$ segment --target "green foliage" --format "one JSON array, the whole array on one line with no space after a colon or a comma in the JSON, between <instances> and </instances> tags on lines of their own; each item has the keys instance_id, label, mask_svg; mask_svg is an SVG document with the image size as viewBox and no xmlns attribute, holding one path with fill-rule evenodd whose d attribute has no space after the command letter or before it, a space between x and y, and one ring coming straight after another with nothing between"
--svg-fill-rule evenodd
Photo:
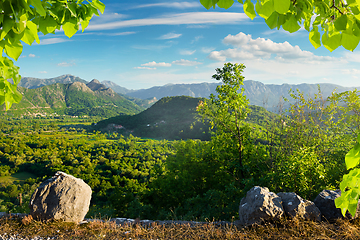
<instances>
[{"instance_id":1,"label":"green foliage","mask_svg":"<svg viewBox=\"0 0 360 240\"><path fill-rule=\"evenodd\" d=\"M347 50L353 51L357 46L360 40L360 1L352 0L346 2L327 0L317 1L299 0L295 1L285 0L261 0L256 2L255 7L251 0L238 0L238 2L243 3L243 8L244 12L249 18L254 19L257 14L264 19L266 23L271 29L275 28L280 29L280 27L291 33L298 31L303 26L309 33L309 40L316 49L323 44L330 52L342 45ZM231 0L200 0L201 4L208 9L217 5L221 8L229 8L235 2ZM320 37L319 27L321 28L322 36Z\"/></svg>"},{"instance_id":2,"label":"green foliage","mask_svg":"<svg viewBox=\"0 0 360 240\"><path fill-rule=\"evenodd\" d=\"M209 120L212 128L216 127L216 135L221 138L226 142L232 142L229 145L237 149L238 155L236 158L239 165L237 169L240 178L243 179L245 177L244 172L243 156L244 144L249 132L249 128L247 124L245 124L245 120L249 112L248 106L249 102L245 95L243 94L244 89L240 88L243 83L244 78L241 74L245 67L243 64L237 64L225 63L223 69L217 68L216 73L211 77L217 80L221 80L223 84L216 87L217 96L210 94L210 101L203 101L199 103L197 110L202 117Z\"/></svg>"},{"instance_id":3,"label":"green foliage","mask_svg":"<svg viewBox=\"0 0 360 240\"><path fill-rule=\"evenodd\" d=\"M304 147L297 150L292 155L276 161L274 168L274 175L272 178L276 184L276 190L280 192L296 192L298 195L306 197L309 199L313 199L318 193L319 189L324 189L326 186L326 182L325 178L326 174L324 164L320 161L314 148L308 148Z\"/></svg>"},{"instance_id":4,"label":"green foliage","mask_svg":"<svg viewBox=\"0 0 360 240\"><path fill-rule=\"evenodd\" d=\"M147 202L160 212L167 212L170 210L177 216L181 216L186 219L213 219L231 219L231 217L236 215L237 207L234 207L238 202L239 197L242 191L237 188L233 185L233 177L229 171L229 165L224 160L216 157L215 149L212 142L202 142L198 140L189 140L179 142L175 145L176 153L168 157L165 166L167 170L150 184L150 191L147 196Z\"/></svg>"},{"instance_id":5,"label":"green foliage","mask_svg":"<svg viewBox=\"0 0 360 240\"><path fill-rule=\"evenodd\" d=\"M38 32L42 32L45 35L49 33L54 33L62 27L66 36L71 37L78 31L80 24L83 32L88 25L90 20L94 14L99 16L98 9L102 14L106 6L98 0L94 0L86 4L81 1L75 1L69 0L59 1L31 0L27 1L23 0L5 0L0 2L0 8L2 12L0 19L1 32L0 33L0 47L1 53L5 53L8 57L4 56L0 57L0 104L5 103L6 109L9 109L13 103L18 103L21 99L21 95L17 92L16 88L20 81L19 68L15 66L9 57L17 60L21 54L23 47L21 41L31 46L34 41L40 43ZM7 81L11 78L12 82Z\"/></svg>"},{"instance_id":6,"label":"green foliage","mask_svg":"<svg viewBox=\"0 0 360 240\"><path fill-rule=\"evenodd\" d=\"M345 162L348 170L352 169L348 174L344 175L341 183L340 184L340 190L343 192L339 198L335 199L335 203L336 207L341 209L343 215L345 215L348 210L352 216L355 216L357 208L359 198L360 194L360 168L351 169L359 165L360 158L360 135L359 133L356 145L346 154L345 158Z\"/></svg>"},{"instance_id":7,"label":"green foliage","mask_svg":"<svg viewBox=\"0 0 360 240\"><path fill-rule=\"evenodd\" d=\"M52 176L57 171L62 171L83 179L93 189L92 204L96 210L101 206L110 206L114 209L112 213L121 216L133 216L150 217L149 213L142 209L146 209L142 197L148 190L148 184L156 179L158 174L162 172L165 159L173 150L173 143L165 141L144 140L133 137L125 138L121 136L114 140L107 140L106 135L96 132L87 134L74 132L47 132L49 133L16 134L0 135L0 161L1 169L6 174L13 174L28 171L36 178L32 185ZM31 184L26 182L8 183L0 181L0 194L4 211L12 211L16 208L19 212L28 211L24 209L20 211L17 199L19 193L23 193L25 206L30 198L25 198L25 193L30 195L34 189L29 189L24 184ZM95 214L94 210L90 211Z\"/></svg>"},{"instance_id":8,"label":"green foliage","mask_svg":"<svg viewBox=\"0 0 360 240\"><path fill-rule=\"evenodd\" d=\"M18 197L22 193L25 205L33 187L59 170L81 178L93 188L93 196L89 216L125 217L145 219L230 220L237 216L239 201L250 188L256 185L268 187L272 192L293 191L310 200L324 188L333 189L337 187L342 175L346 173L344 158L346 154L354 145L354 137L359 131L357 123L359 119L357 92L334 93L324 100L320 91L314 96L306 96L298 90L290 94L294 100L289 110L280 115L270 114L260 107L246 106L242 111L247 112L251 109L251 113L241 120L243 138L242 147L242 167L239 163L238 140L225 128L221 128L221 124L214 124L215 132L210 141L191 140L173 142L141 139L133 136L125 137L117 133L86 132L79 128L80 124L95 121L91 119L58 118L48 119L11 119L2 118L0 122L0 173L8 178L24 171L28 171L35 175L31 181L0 185L1 209L5 211L29 211L20 207ZM182 97L174 99L166 98L155 107L160 116L186 113L188 107L194 108L199 99ZM351 172L343 178L348 186L341 184L341 188L356 189L343 196L353 197L357 190L356 181L351 180L358 176L356 172ZM202 100L207 103L211 111L216 110L211 104L210 100ZM343 206L352 209L353 200ZM229 100L220 94L215 99ZM230 116L235 111L229 110L226 116ZM239 176L240 169L243 170L244 177ZM146 116L151 119L150 110Z\"/></svg>"}]
</instances>

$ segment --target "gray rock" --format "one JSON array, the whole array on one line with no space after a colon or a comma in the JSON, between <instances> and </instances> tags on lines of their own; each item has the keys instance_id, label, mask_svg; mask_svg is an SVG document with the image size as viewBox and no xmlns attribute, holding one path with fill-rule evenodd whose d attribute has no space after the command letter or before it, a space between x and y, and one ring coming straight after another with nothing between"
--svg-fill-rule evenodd
<instances>
[{"instance_id":1,"label":"gray rock","mask_svg":"<svg viewBox=\"0 0 360 240\"><path fill-rule=\"evenodd\" d=\"M339 197L341 196L341 190L324 190L315 198L314 202L321 212L322 216L327 220L330 221L334 221L338 219L343 218L343 216L340 209L336 208L334 200ZM350 213L348 212L346 213L346 217L349 218L353 219L358 217L360 213L359 206L360 201L358 201L357 211L356 212L355 217L352 217Z\"/></svg>"},{"instance_id":2,"label":"gray rock","mask_svg":"<svg viewBox=\"0 0 360 240\"><path fill-rule=\"evenodd\" d=\"M259 224L265 221L271 220L275 220L281 218L284 214L284 212L281 201L281 198L274 193L270 192L268 188L255 186L247 192L245 197L241 199L239 209L239 224L242 225L248 226L256 223Z\"/></svg>"},{"instance_id":3,"label":"gray rock","mask_svg":"<svg viewBox=\"0 0 360 240\"><path fill-rule=\"evenodd\" d=\"M308 220L317 221L321 221L321 213L320 211L313 202L304 199L295 193L293 192L281 192L276 194L282 199L282 205L284 210L287 215L294 218L298 218Z\"/></svg>"},{"instance_id":4,"label":"gray rock","mask_svg":"<svg viewBox=\"0 0 360 240\"><path fill-rule=\"evenodd\" d=\"M62 172L57 172L54 177L43 182L34 192L30 200L30 213L34 219L45 220L62 220L68 222L74 222L78 223L83 220L89 208L92 190L83 180L72 176Z\"/></svg>"}]
</instances>

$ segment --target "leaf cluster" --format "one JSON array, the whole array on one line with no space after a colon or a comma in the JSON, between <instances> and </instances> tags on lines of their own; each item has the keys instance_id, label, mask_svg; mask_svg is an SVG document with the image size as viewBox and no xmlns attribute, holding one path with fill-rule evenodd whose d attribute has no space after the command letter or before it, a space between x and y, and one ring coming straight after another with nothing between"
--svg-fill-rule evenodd
<instances>
[{"instance_id":1,"label":"leaf cluster","mask_svg":"<svg viewBox=\"0 0 360 240\"><path fill-rule=\"evenodd\" d=\"M360 3L355 0L350 0L346 1L340 0L297 0L293 1L289 0L258 0L254 6L252 0L238 0L239 3L243 4L243 8L244 12L249 18L253 19L258 15L263 18L270 29L281 28L291 33L298 31L302 27L309 32L309 40L316 49L322 45L330 51L332 51L341 46L348 50L353 51L357 46L360 40ZM228 8L232 6L234 2L233 0L200 0L203 6L208 9L217 5L221 8Z\"/></svg>"},{"instance_id":2,"label":"leaf cluster","mask_svg":"<svg viewBox=\"0 0 360 240\"><path fill-rule=\"evenodd\" d=\"M86 5L83 0L42 0L6 0L0 2L0 8L2 11L0 15L0 52L5 54L9 57L3 56L0 59L0 105L6 102L6 109L9 109L13 103L18 103L21 99L21 95L15 90L20 80L19 70L8 57L17 60L21 54L23 49L22 41L30 46L35 41L40 44L39 32L45 35L49 33L55 33L55 30L63 29L66 36L71 37L78 31L80 24L83 32L88 25L90 20L94 14L99 16L98 9L102 14L105 8L104 4L98 0L93 0ZM7 81L11 78L12 82Z\"/></svg>"}]
</instances>

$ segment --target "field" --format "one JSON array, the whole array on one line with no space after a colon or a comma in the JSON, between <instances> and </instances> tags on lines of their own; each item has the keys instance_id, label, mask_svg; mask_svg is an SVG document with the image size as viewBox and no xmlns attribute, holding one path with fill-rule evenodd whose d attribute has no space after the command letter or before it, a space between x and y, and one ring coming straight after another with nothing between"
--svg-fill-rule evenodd
<instances>
[{"instance_id":1,"label":"field","mask_svg":"<svg viewBox=\"0 0 360 240\"><path fill-rule=\"evenodd\" d=\"M22 183L26 180L30 178L36 178L36 176L34 174L26 172L19 172L9 176L4 176L0 177L0 184L13 184Z\"/></svg>"},{"instance_id":2,"label":"field","mask_svg":"<svg viewBox=\"0 0 360 240\"><path fill-rule=\"evenodd\" d=\"M219 226L215 222L210 222L196 226L171 224L165 225L154 224L150 226L142 226L137 224L122 226L107 222L94 221L87 224L77 225L72 223L52 222L44 223L36 221L23 221L16 219L2 218L0 221L0 238L5 232L9 236L35 237L38 236L45 238L68 239L81 239L85 240L102 239L112 240L119 239L192 239L200 240L215 239L223 240L228 239L240 240L241 239L269 239L298 240L303 239L312 240L317 239L321 240L340 239L356 240L360 238L360 222L357 220L352 222L341 220L334 223L320 222L310 222L295 220L284 220L267 224L244 228L229 225Z\"/></svg>"}]
</instances>

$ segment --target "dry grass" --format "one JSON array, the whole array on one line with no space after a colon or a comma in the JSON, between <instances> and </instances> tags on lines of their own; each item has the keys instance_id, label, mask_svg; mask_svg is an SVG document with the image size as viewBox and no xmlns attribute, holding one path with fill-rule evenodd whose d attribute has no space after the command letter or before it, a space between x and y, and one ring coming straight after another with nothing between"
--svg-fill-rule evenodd
<instances>
[{"instance_id":1,"label":"dry grass","mask_svg":"<svg viewBox=\"0 0 360 240\"><path fill-rule=\"evenodd\" d=\"M334 223L320 222L313 222L297 220L283 220L276 222L244 228L238 228L234 225L218 226L213 223L209 223L192 227L189 225L159 225L155 223L148 226L142 226L138 224L123 226L116 225L114 222L107 222L95 221L87 224L79 225L61 222L50 222L46 223L28 220L24 221L16 218L2 218L0 221L0 233L15 234L19 234L24 237L26 236L31 237L39 236L44 237L55 237L55 239L84 239L88 240L95 239L193 239L286 239L286 240L299 239L360 239L360 220L351 221L347 220L340 220Z\"/></svg>"}]
</instances>

